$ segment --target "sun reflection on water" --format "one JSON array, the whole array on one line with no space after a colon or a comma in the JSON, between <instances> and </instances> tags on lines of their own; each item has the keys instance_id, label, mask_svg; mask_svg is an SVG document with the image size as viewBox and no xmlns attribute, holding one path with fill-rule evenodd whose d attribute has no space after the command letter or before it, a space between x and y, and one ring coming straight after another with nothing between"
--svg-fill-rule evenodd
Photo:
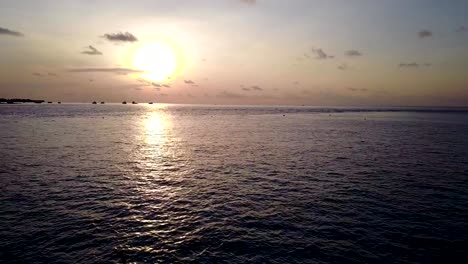
<instances>
[{"instance_id":1,"label":"sun reflection on water","mask_svg":"<svg viewBox=\"0 0 468 264\"><path fill-rule=\"evenodd\" d=\"M161 106L147 106L151 107L148 112L145 118L142 120L144 129L145 143L151 148L155 151L161 150L161 149L167 141L167 133L170 129L171 123L168 115L164 113L164 108Z\"/></svg>"}]
</instances>

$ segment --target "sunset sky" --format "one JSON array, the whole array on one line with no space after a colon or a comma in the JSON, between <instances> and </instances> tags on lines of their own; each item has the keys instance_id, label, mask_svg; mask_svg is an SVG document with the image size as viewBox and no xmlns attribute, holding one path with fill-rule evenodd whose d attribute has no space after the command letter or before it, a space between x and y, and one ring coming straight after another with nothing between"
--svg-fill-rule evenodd
<instances>
[{"instance_id":1,"label":"sunset sky","mask_svg":"<svg viewBox=\"0 0 468 264\"><path fill-rule=\"evenodd\" d=\"M12 98L17 97L69 102L88 102L93 101L120 102L124 100L143 102L229 104L271 104L336 106L468 106L468 0L389 0L385 1L361 0L138 0L131 1L117 0L1 0L0 8L0 97Z\"/></svg>"}]
</instances>

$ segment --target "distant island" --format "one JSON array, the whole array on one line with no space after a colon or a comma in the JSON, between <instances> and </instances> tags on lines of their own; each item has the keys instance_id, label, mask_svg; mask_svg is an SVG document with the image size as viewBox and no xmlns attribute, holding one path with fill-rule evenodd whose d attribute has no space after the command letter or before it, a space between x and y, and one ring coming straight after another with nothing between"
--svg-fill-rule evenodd
<instances>
[{"instance_id":1,"label":"distant island","mask_svg":"<svg viewBox=\"0 0 468 264\"><path fill-rule=\"evenodd\" d=\"M25 99L15 98L11 99L0 98L0 104L9 104L26 103L35 103L40 104L46 101L43 100L41 100Z\"/></svg>"}]
</instances>

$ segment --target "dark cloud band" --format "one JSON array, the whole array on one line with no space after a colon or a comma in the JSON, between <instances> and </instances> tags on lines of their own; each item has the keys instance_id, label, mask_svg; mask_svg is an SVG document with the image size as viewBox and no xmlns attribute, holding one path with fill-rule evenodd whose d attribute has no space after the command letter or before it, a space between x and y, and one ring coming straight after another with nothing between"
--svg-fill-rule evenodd
<instances>
[{"instance_id":1,"label":"dark cloud band","mask_svg":"<svg viewBox=\"0 0 468 264\"><path fill-rule=\"evenodd\" d=\"M0 27L0 35L5 35L19 37L25 36L23 35L25 34L15 31L5 28Z\"/></svg>"},{"instance_id":2,"label":"dark cloud band","mask_svg":"<svg viewBox=\"0 0 468 264\"><path fill-rule=\"evenodd\" d=\"M111 73L122 74L138 73L142 73L144 71L125 68L76 68L74 69L69 69L68 72L80 73L95 72Z\"/></svg>"}]
</instances>

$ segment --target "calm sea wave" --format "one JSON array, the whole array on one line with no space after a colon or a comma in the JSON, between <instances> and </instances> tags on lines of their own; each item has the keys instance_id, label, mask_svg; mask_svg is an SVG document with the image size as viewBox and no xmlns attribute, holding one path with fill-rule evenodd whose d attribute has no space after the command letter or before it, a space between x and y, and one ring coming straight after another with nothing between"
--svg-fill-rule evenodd
<instances>
[{"instance_id":1,"label":"calm sea wave","mask_svg":"<svg viewBox=\"0 0 468 264\"><path fill-rule=\"evenodd\" d=\"M152 105L110 105L64 104L60 105L0 105L0 263L116 263L120 261L158 263L428 263L466 261L468 240L468 110L462 109L261 107Z\"/></svg>"}]
</instances>

